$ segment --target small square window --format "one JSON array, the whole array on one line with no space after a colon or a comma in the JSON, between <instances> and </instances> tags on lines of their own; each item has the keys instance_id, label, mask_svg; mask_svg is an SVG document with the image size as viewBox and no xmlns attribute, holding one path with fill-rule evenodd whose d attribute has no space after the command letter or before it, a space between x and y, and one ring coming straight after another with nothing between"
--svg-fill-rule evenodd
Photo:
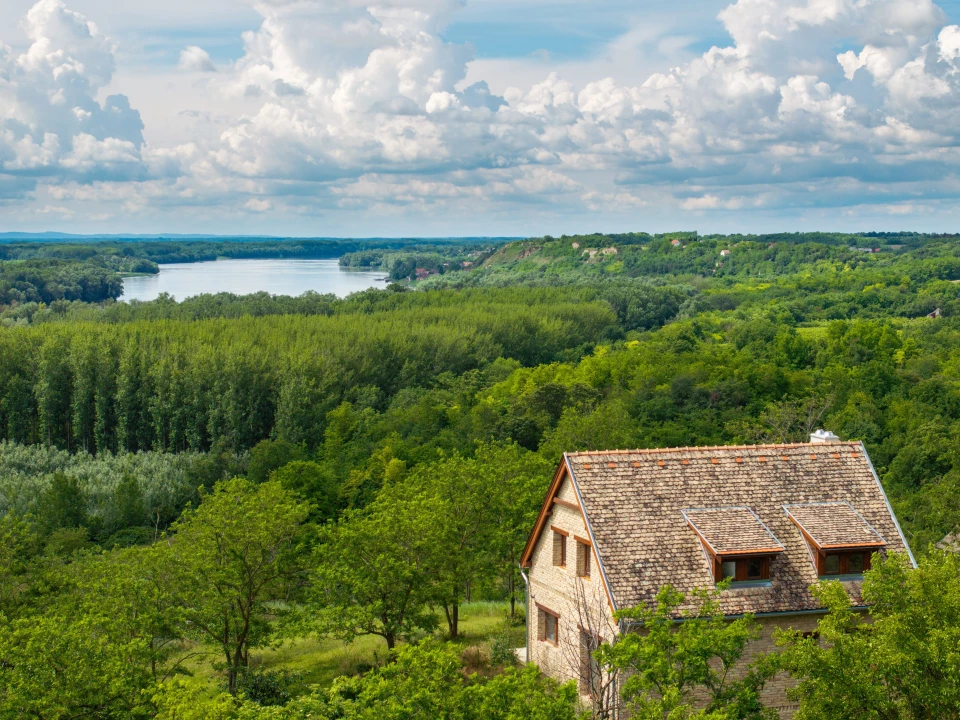
<instances>
[{"instance_id":1,"label":"small square window","mask_svg":"<svg viewBox=\"0 0 960 720\"><path fill-rule=\"evenodd\" d=\"M824 574L828 575L833 574L840 574L840 555L827 555L825 559L824 570Z\"/></svg>"},{"instance_id":2,"label":"small square window","mask_svg":"<svg viewBox=\"0 0 960 720\"><path fill-rule=\"evenodd\" d=\"M722 564L722 579L736 579L737 562L735 560L731 561L724 561Z\"/></svg>"},{"instance_id":3,"label":"small square window","mask_svg":"<svg viewBox=\"0 0 960 720\"><path fill-rule=\"evenodd\" d=\"M752 558L748 560L747 569L747 579L751 580L762 579L763 575L763 562L762 558Z\"/></svg>"},{"instance_id":4,"label":"small square window","mask_svg":"<svg viewBox=\"0 0 960 720\"><path fill-rule=\"evenodd\" d=\"M852 574L861 574L864 570L864 555L861 553L853 553L848 556L848 572Z\"/></svg>"}]
</instances>

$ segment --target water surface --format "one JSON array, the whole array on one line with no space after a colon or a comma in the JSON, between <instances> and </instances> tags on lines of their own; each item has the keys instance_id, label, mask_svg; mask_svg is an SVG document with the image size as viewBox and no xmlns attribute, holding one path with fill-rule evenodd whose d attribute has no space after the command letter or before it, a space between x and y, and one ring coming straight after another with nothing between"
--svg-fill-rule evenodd
<instances>
[{"instance_id":1,"label":"water surface","mask_svg":"<svg viewBox=\"0 0 960 720\"><path fill-rule=\"evenodd\" d=\"M156 299L162 293L168 293L178 300L201 294L227 292L242 295L264 291L277 295L297 296L309 290L324 294L332 293L340 297L373 287L385 288L386 284L381 280L386 274L381 271L358 271L341 269L337 260L271 259L226 259L215 261L192 263L160 264L159 275L125 278L123 294L120 299L126 301L135 299L145 301Z\"/></svg>"}]
</instances>

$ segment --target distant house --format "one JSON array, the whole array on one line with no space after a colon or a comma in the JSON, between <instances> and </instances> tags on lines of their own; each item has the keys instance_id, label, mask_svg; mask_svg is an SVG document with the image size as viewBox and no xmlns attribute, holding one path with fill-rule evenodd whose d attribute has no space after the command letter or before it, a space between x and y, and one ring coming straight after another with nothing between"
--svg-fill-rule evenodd
<instances>
[{"instance_id":1,"label":"distant house","mask_svg":"<svg viewBox=\"0 0 960 720\"><path fill-rule=\"evenodd\" d=\"M671 241L671 245L675 247L680 245L681 243L682 242L678 239L674 239Z\"/></svg>"},{"instance_id":2,"label":"distant house","mask_svg":"<svg viewBox=\"0 0 960 720\"><path fill-rule=\"evenodd\" d=\"M938 307L930 313L925 316L932 319L939 318L942 316L942 309Z\"/></svg>"},{"instance_id":3,"label":"distant house","mask_svg":"<svg viewBox=\"0 0 960 720\"><path fill-rule=\"evenodd\" d=\"M566 453L558 468L521 559L529 571L528 657L546 673L561 680L576 680L584 697L596 696L604 674L591 659L591 651L624 631L612 618L615 610L652 604L659 589L668 584L687 595L729 578L732 586L721 594L721 608L731 619L750 611L762 626L762 634L747 653L774 650L773 631L779 627L813 632L824 609L808 588L821 578L841 580L855 607L864 608L860 582L874 552L910 552L865 449L861 442L841 442L831 433L817 431L809 443ZM789 719L797 707L786 696L789 678L778 675L764 690L763 701Z\"/></svg>"},{"instance_id":4,"label":"distant house","mask_svg":"<svg viewBox=\"0 0 960 720\"><path fill-rule=\"evenodd\" d=\"M577 242L573 242L572 241L571 246L574 249L578 249L580 248L580 244Z\"/></svg>"},{"instance_id":5,"label":"distant house","mask_svg":"<svg viewBox=\"0 0 960 720\"><path fill-rule=\"evenodd\" d=\"M720 251L720 256L723 257L729 256L732 252L728 249L724 249Z\"/></svg>"},{"instance_id":6,"label":"distant house","mask_svg":"<svg viewBox=\"0 0 960 720\"><path fill-rule=\"evenodd\" d=\"M465 261L460 264L464 268L469 268L473 266L473 262L471 261Z\"/></svg>"},{"instance_id":7,"label":"distant house","mask_svg":"<svg viewBox=\"0 0 960 720\"><path fill-rule=\"evenodd\" d=\"M421 280L427 278L431 273L427 269L421 268L416 268L415 272L415 276L417 280Z\"/></svg>"}]
</instances>

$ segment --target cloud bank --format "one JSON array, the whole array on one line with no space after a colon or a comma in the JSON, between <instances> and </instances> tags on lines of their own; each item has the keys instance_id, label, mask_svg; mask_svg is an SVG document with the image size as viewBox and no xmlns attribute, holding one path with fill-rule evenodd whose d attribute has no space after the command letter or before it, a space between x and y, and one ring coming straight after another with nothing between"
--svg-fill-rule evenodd
<instances>
[{"instance_id":1,"label":"cloud bank","mask_svg":"<svg viewBox=\"0 0 960 720\"><path fill-rule=\"evenodd\" d=\"M39 211L52 203L73 213L183 213L287 217L392 216L408 223L429 215L643 217L650 212L680 220L689 214L823 211L839 214L870 206L880 213L929 212L948 218L959 192L956 109L960 99L960 30L929 0L738 0L719 15L730 39L677 68L625 83L602 77L578 87L554 72L533 86L508 88L498 97L485 82L465 83L473 48L444 42L441 35L462 4L457 0L260 0L254 4L263 24L243 36L244 55L228 68L216 67L201 47L189 46L180 54L180 70L203 78L205 91L246 108L240 116L205 118L217 131L184 138L178 147L156 147L144 142L144 123L123 94L100 98L115 72L115 46L89 21L56 0L41 0L27 14L24 26L31 45L20 55L0 45L0 204L29 203Z\"/></svg>"}]
</instances>

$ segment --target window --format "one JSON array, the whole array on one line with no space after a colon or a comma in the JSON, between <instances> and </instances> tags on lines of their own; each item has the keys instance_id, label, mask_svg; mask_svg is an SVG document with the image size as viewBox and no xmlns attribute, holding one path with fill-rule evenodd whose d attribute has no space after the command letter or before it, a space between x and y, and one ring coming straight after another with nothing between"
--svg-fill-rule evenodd
<instances>
[{"instance_id":1,"label":"window","mask_svg":"<svg viewBox=\"0 0 960 720\"><path fill-rule=\"evenodd\" d=\"M591 575L591 546L578 540L577 543L577 576L588 579Z\"/></svg>"},{"instance_id":2,"label":"window","mask_svg":"<svg viewBox=\"0 0 960 720\"><path fill-rule=\"evenodd\" d=\"M559 617L556 613L537 604L538 612L538 639L556 645L558 644L558 631Z\"/></svg>"},{"instance_id":3,"label":"window","mask_svg":"<svg viewBox=\"0 0 960 720\"><path fill-rule=\"evenodd\" d=\"M566 534L554 528L553 533L553 565L562 567L566 565Z\"/></svg>"},{"instance_id":4,"label":"window","mask_svg":"<svg viewBox=\"0 0 960 720\"><path fill-rule=\"evenodd\" d=\"M765 556L744 558L724 559L719 559L719 576L714 578L718 582L729 578L733 582L758 581L768 580L770 576L770 558Z\"/></svg>"},{"instance_id":5,"label":"window","mask_svg":"<svg viewBox=\"0 0 960 720\"><path fill-rule=\"evenodd\" d=\"M557 633L558 617L548 614L547 614L545 620L545 640L554 644L557 644Z\"/></svg>"},{"instance_id":6,"label":"window","mask_svg":"<svg viewBox=\"0 0 960 720\"><path fill-rule=\"evenodd\" d=\"M587 632L581 628L580 633L580 692L584 695L588 694L594 699L598 698L600 694L602 678L600 664L595 656L595 652L603 640L595 634Z\"/></svg>"},{"instance_id":7,"label":"window","mask_svg":"<svg viewBox=\"0 0 960 720\"><path fill-rule=\"evenodd\" d=\"M838 575L858 575L870 569L870 552L856 551L845 553L834 553L823 556L819 570L821 576Z\"/></svg>"}]
</instances>

